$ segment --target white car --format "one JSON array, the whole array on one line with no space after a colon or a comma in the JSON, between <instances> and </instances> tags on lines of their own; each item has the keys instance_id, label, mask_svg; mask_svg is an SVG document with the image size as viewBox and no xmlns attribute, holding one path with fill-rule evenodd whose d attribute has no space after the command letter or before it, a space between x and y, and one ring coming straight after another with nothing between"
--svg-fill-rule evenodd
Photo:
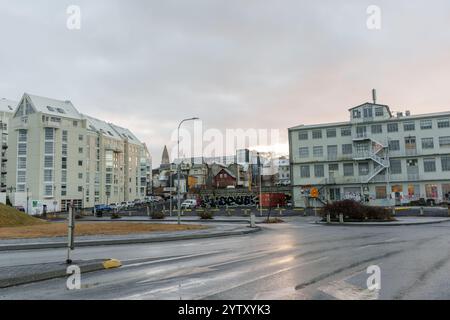
<instances>
[{"instance_id":1,"label":"white car","mask_svg":"<svg viewBox=\"0 0 450 320\"><path fill-rule=\"evenodd\" d=\"M181 209L193 209L197 207L197 200L193 199L188 199L184 201L183 202L181 205Z\"/></svg>"},{"instance_id":2,"label":"white car","mask_svg":"<svg viewBox=\"0 0 450 320\"><path fill-rule=\"evenodd\" d=\"M109 205L112 210L120 209L120 204L118 203L112 203Z\"/></svg>"}]
</instances>

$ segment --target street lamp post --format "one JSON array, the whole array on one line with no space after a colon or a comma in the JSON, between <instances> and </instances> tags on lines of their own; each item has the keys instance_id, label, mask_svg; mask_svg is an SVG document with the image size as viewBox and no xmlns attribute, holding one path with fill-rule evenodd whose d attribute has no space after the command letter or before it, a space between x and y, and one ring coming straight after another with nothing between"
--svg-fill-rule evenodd
<instances>
[{"instance_id":1,"label":"street lamp post","mask_svg":"<svg viewBox=\"0 0 450 320\"><path fill-rule=\"evenodd\" d=\"M177 164L177 181L178 179L177 188L177 198L178 208L177 206L178 212L178 218L177 220L179 225L181 222L181 211L180 186L180 164ZM188 118L181 121L178 126L177 137L177 156L178 160L180 160L180 156L179 152L180 146L180 128L183 123L187 121L192 121L200 119L198 117L194 117L192 118Z\"/></svg>"}]
</instances>

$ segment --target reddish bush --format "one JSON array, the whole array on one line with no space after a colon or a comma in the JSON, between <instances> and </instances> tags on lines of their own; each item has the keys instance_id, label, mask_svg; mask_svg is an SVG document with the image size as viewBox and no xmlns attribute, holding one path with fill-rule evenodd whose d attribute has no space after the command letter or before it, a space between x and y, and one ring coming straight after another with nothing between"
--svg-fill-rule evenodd
<instances>
[{"instance_id":1,"label":"reddish bush","mask_svg":"<svg viewBox=\"0 0 450 320\"><path fill-rule=\"evenodd\" d=\"M392 219L390 211L383 207L367 206L353 200L344 200L326 204L322 211L322 216L325 217L329 213L332 219L338 219L340 214L344 214L344 219L349 220L388 220Z\"/></svg>"}]
</instances>

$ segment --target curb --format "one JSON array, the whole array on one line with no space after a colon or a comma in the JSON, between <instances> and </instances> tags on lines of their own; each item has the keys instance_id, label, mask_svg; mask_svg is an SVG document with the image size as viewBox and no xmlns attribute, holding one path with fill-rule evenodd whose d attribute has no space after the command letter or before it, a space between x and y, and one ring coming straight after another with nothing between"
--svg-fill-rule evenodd
<instances>
[{"instance_id":1,"label":"curb","mask_svg":"<svg viewBox=\"0 0 450 320\"><path fill-rule=\"evenodd\" d=\"M158 238L125 239L92 240L90 240L75 242L76 247L102 246L109 245L134 244L162 242L184 240L188 240L221 237L243 235L261 231L260 227L251 228L248 226L247 230L242 230L226 232L219 232L211 234L202 234L169 236ZM55 248L67 248L67 242L50 242L48 243L32 243L22 244L0 245L0 251L33 250Z\"/></svg>"},{"instance_id":2,"label":"curb","mask_svg":"<svg viewBox=\"0 0 450 320\"><path fill-rule=\"evenodd\" d=\"M173 223L178 221L175 219L136 219L120 218L122 219L109 220L105 220L87 219L77 220L77 222L138 222L161 223ZM249 224L249 219L232 219L228 220L220 219L211 219L199 220L201 219L193 220L195 219L189 220L185 220L181 219L180 221L183 223L239 223L244 223Z\"/></svg>"},{"instance_id":3,"label":"curb","mask_svg":"<svg viewBox=\"0 0 450 320\"><path fill-rule=\"evenodd\" d=\"M377 226L375 227L384 226L394 227L397 226L412 226L417 225L436 224L450 221L450 218L446 218L448 219L443 219L435 221L413 222L387 222L383 223L375 222L372 223L368 222L364 223L354 222L346 222L342 223L334 222L330 223L324 222L319 221L311 222L311 224L317 224L327 226L359 226L368 227Z\"/></svg>"},{"instance_id":4,"label":"curb","mask_svg":"<svg viewBox=\"0 0 450 320\"><path fill-rule=\"evenodd\" d=\"M31 283L53 279L67 277L67 267L70 265L64 264L60 264L61 269L42 272L41 273L27 274L20 276L10 278L6 278L0 279L0 288L4 288ZM82 273L86 273L91 272L120 267L122 263L118 260L114 259L110 259L108 260L100 260L87 264L79 266ZM77 261L71 264L72 265L77 265Z\"/></svg>"}]
</instances>

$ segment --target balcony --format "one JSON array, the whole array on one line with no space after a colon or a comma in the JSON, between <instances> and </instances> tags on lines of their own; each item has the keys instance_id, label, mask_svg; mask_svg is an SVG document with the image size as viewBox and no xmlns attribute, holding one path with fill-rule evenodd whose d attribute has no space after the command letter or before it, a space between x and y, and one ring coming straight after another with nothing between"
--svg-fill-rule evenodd
<instances>
[{"instance_id":1,"label":"balcony","mask_svg":"<svg viewBox=\"0 0 450 320\"><path fill-rule=\"evenodd\" d=\"M43 127L52 128L60 128L61 126L61 122L57 122L51 121L47 120L49 121L43 121Z\"/></svg>"}]
</instances>

